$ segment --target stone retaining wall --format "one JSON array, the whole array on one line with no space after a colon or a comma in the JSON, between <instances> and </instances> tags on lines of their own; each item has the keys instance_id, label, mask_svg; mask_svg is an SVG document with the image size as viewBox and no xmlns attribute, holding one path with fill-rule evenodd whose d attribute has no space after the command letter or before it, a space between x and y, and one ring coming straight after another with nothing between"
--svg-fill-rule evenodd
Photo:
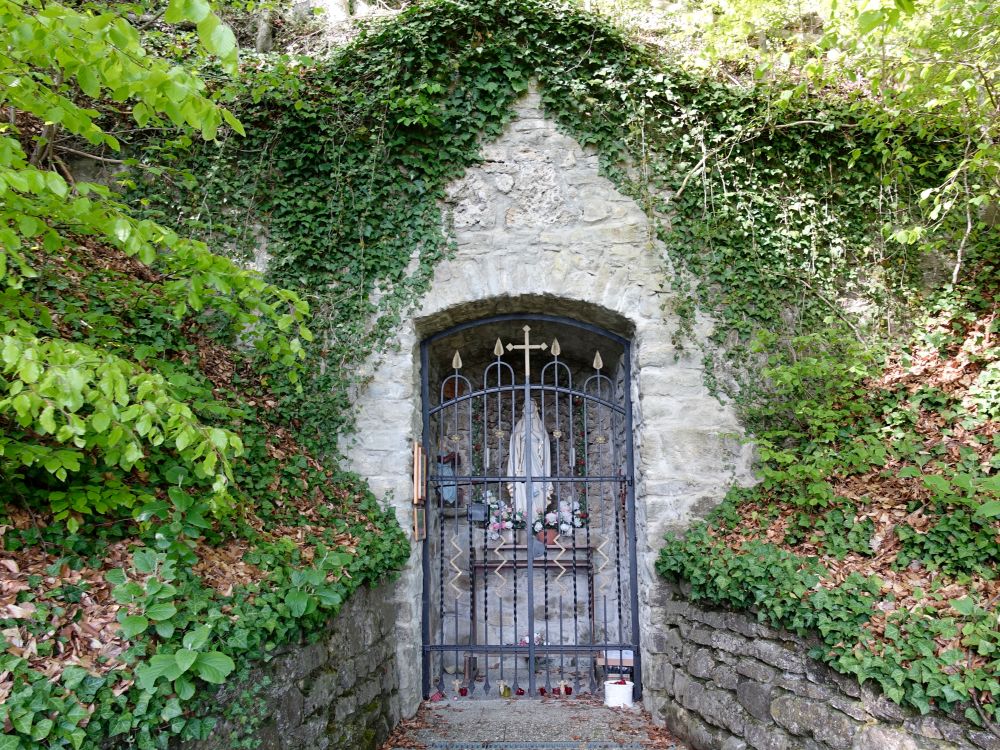
<instances>
[{"instance_id":1,"label":"stone retaining wall","mask_svg":"<svg viewBox=\"0 0 1000 750\"><path fill-rule=\"evenodd\" d=\"M259 696L245 703L246 713L259 722L249 734L259 748L270 750L374 750L380 746L400 719L399 677L394 638L395 611L390 602L393 585L374 590L360 589L352 596L332 623L326 636L315 643L282 648L273 660L253 670L248 684L260 689ZM224 750L234 746L234 739L247 737L247 720L227 719L220 722L210 741L184 743L183 750ZM238 698L224 690L219 702L230 705ZM248 685L229 688L232 693L242 692Z\"/></svg>"},{"instance_id":2,"label":"stone retaining wall","mask_svg":"<svg viewBox=\"0 0 1000 750\"><path fill-rule=\"evenodd\" d=\"M647 658L644 686L644 702L656 720L664 723L695 750L985 750L1000 750L1000 738L958 719L937 714L922 716L902 709L876 692L808 657L813 643L789 633L770 628L743 614L697 606L683 599L675 587L664 586L665 596L655 607L654 619L661 625L645 643Z\"/></svg>"}]
</instances>

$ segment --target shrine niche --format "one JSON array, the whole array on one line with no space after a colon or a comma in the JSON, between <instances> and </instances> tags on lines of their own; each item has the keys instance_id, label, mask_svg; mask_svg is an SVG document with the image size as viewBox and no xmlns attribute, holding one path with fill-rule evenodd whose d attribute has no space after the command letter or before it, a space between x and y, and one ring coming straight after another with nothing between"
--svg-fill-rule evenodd
<instances>
[{"instance_id":1,"label":"shrine niche","mask_svg":"<svg viewBox=\"0 0 1000 750\"><path fill-rule=\"evenodd\" d=\"M558 317L506 315L440 333L423 343L425 408L424 446L427 453L426 534L424 541L424 693L456 697L593 693L609 673L639 677L634 497L633 493L628 340L593 326Z\"/></svg>"},{"instance_id":2,"label":"shrine niche","mask_svg":"<svg viewBox=\"0 0 1000 750\"><path fill-rule=\"evenodd\" d=\"M354 395L356 432L340 444L348 467L365 477L375 494L394 509L413 540L411 561L395 582L396 645L403 712L412 714L430 687L464 699L483 695L488 665L491 697L504 688L524 690L567 682L574 693L616 666L600 646L617 643L619 626L633 648L632 669L640 687L656 687L663 675L650 668L649 650L663 616L654 564L664 533L679 532L718 503L732 484L752 481L750 447L739 440L742 430L733 408L708 391L704 377L705 350L696 344L708 340L712 321L699 317L683 326L674 309L680 302L669 284L670 266L641 207L601 176L598 156L563 133L541 111L537 92L519 102L515 117L498 140L482 145L483 161L449 186L443 207L453 230L455 253L435 266L433 280L417 308L404 315L392 346L373 354L366 366L369 383ZM530 353L531 376L537 383L543 366L556 358L569 369L576 391L598 370L613 386L604 426L588 435L588 478L609 477L589 485L603 500L583 498L588 510L564 509L575 531L561 533L518 579L517 609L507 563L500 570L510 588L499 594L493 577L484 582L483 566L498 566L497 545L519 545L518 565L527 567L533 517L522 519L525 529L483 529L491 514L514 526L512 490L545 500L550 482L555 501L566 501L578 478L565 472L585 454L577 443L578 425L567 421L573 403L561 402L557 426L554 400L532 393L549 442L550 474L529 491L523 473L506 482L512 434L523 413L524 351L524 325L529 326ZM516 414L498 411L430 438L424 431L431 410L484 389L485 369L499 358L513 370ZM597 533L602 521L610 527L623 489L635 522L635 535L621 534L622 594L617 594L617 574L608 606L589 592L584 549L595 549L595 592L602 591ZM415 445L423 445L435 486L422 481L427 524L415 524L413 462ZM574 577L553 567L556 556L571 556L574 538L578 560ZM448 553L441 566L441 526L435 526L434 504L439 502ZM467 447L476 430L483 430L480 458ZM475 681L466 681L466 653L477 660ZM472 596L479 623L473 640L470 618ZM497 621L500 596L508 618ZM632 471L622 467L630 444ZM529 580L534 607L525 608ZM627 670L624 643L618 669ZM598 433L608 436L599 457ZM528 631L528 611L539 625ZM549 613L545 613L547 575Z\"/></svg>"}]
</instances>

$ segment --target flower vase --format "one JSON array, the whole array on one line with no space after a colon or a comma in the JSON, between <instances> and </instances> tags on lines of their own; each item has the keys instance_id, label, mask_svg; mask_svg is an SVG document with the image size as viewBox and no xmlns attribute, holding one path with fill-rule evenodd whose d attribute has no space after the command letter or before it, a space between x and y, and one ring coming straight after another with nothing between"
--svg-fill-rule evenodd
<instances>
[{"instance_id":1,"label":"flower vase","mask_svg":"<svg viewBox=\"0 0 1000 750\"><path fill-rule=\"evenodd\" d=\"M544 544L549 545L553 544L556 540L559 534L558 529L544 528L540 531L536 532L536 539Z\"/></svg>"}]
</instances>

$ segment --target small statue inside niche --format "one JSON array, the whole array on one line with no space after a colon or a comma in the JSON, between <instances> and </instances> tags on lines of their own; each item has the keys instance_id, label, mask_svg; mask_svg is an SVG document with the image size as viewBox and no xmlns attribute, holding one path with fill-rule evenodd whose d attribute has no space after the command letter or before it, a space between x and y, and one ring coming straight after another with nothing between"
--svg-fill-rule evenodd
<instances>
[{"instance_id":1,"label":"small statue inside niche","mask_svg":"<svg viewBox=\"0 0 1000 750\"><path fill-rule=\"evenodd\" d=\"M534 512L545 507L553 492L552 483L534 480L551 476L551 448L549 438L544 426L536 404L532 400L527 414L521 416L511 433L507 470L508 477L527 477L529 460L532 479L532 508ZM515 511L527 515L528 509L527 482L509 482L508 487Z\"/></svg>"}]
</instances>

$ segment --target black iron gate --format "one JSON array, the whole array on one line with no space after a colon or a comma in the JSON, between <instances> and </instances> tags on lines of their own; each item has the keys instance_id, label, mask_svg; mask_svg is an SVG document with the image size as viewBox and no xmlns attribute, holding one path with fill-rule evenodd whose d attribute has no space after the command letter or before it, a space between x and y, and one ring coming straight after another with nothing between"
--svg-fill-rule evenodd
<instances>
[{"instance_id":1,"label":"black iron gate","mask_svg":"<svg viewBox=\"0 0 1000 750\"><path fill-rule=\"evenodd\" d=\"M602 679L632 680L639 698L641 681L638 638L635 531L628 340L597 327L549 315L509 315L458 326L426 340L422 346L426 519L424 547L423 655L424 693L454 697L567 695L597 692Z\"/></svg>"}]
</instances>

